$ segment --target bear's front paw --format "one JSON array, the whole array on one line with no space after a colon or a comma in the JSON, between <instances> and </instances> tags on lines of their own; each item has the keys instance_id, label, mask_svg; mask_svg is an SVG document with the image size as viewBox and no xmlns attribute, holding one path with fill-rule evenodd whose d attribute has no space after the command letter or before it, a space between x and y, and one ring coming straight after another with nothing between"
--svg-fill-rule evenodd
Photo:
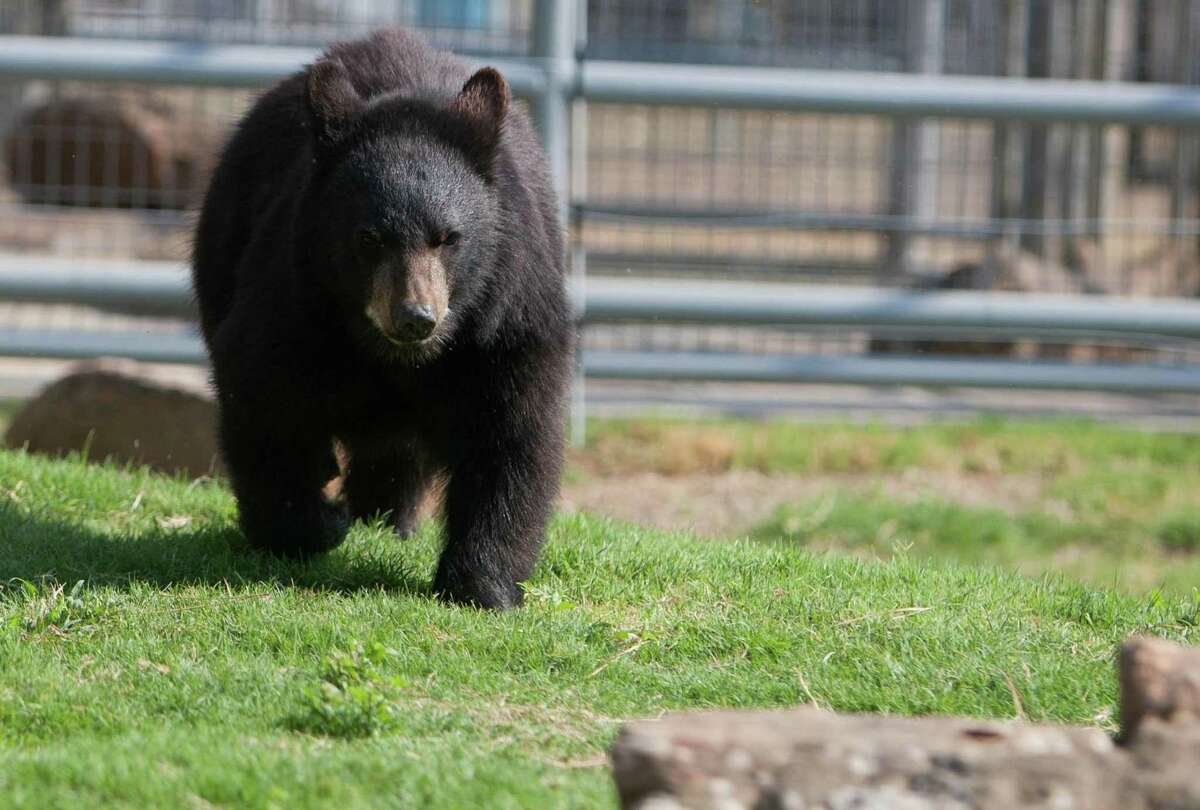
<instances>
[{"instance_id":1,"label":"bear's front paw","mask_svg":"<svg viewBox=\"0 0 1200 810\"><path fill-rule=\"evenodd\" d=\"M433 591L441 599L448 602L493 610L505 610L518 607L523 603L523 592L517 583L473 574L456 573L440 569L433 583Z\"/></svg>"},{"instance_id":2,"label":"bear's front paw","mask_svg":"<svg viewBox=\"0 0 1200 810\"><path fill-rule=\"evenodd\" d=\"M419 528L419 521L415 515L409 515L401 517L392 517L390 521L394 532L397 536L403 539L409 539L415 536Z\"/></svg>"}]
</instances>

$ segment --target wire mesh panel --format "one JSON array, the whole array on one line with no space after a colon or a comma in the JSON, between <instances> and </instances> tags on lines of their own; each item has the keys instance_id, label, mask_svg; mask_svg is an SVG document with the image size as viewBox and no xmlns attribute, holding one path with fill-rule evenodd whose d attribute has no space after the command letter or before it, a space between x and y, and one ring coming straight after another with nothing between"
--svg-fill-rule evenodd
<instances>
[{"instance_id":1,"label":"wire mesh panel","mask_svg":"<svg viewBox=\"0 0 1200 810\"><path fill-rule=\"evenodd\" d=\"M382 26L404 26L418 30L439 46L461 51L515 54L527 51L531 20L531 0L289 0L69 0L6 0L6 10L0 12L0 32L119 38L286 44L325 44L332 40L359 36Z\"/></svg>"},{"instance_id":2,"label":"wire mesh panel","mask_svg":"<svg viewBox=\"0 0 1200 810\"><path fill-rule=\"evenodd\" d=\"M836 277L842 269L852 278L867 273L889 283L942 276L966 263L1025 260L1028 265L1005 288L1037 292L1074 291L1168 295L1194 295L1197 203L1196 134L1183 130L938 120L919 123L934 147L916 155L897 122L875 117L593 104L589 111L585 243L598 259L614 253L627 268L662 265L696 272L787 271ZM1142 149L1130 150L1137 132Z\"/></svg>"},{"instance_id":3,"label":"wire mesh panel","mask_svg":"<svg viewBox=\"0 0 1200 810\"><path fill-rule=\"evenodd\" d=\"M1141 23L1152 28L1142 52L1154 54L1157 81L1182 43L1163 43L1188 5L1187 0L1149 0L1125 3L1096 0L803 0L588 0L588 55L593 58L760 65L833 70L910 71L935 61L937 73L972 75L1027 75L1029 47L1042 31L1053 32L1055 47L1051 76L1078 76L1090 66L1077 55L1094 48L1111 26L1126 28ZM1119 47L1134 48L1132 40Z\"/></svg>"},{"instance_id":4,"label":"wire mesh panel","mask_svg":"<svg viewBox=\"0 0 1200 810\"><path fill-rule=\"evenodd\" d=\"M589 26L588 51L589 57L701 63L752 64L797 67L891 70L903 69L906 54L904 40L907 27L903 3L889 0L827 0L820 2L739 2L735 0L659 0L653 3L636 0L591 0L588 4Z\"/></svg>"}]
</instances>

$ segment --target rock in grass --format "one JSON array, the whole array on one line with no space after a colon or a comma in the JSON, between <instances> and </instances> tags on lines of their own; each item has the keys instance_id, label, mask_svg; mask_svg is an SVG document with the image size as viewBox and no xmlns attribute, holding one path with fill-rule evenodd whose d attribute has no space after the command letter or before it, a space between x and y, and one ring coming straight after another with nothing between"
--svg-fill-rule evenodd
<instances>
[{"instance_id":1,"label":"rock in grass","mask_svg":"<svg viewBox=\"0 0 1200 810\"><path fill-rule=\"evenodd\" d=\"M1200 651L1153 639L1133 639L1122 646L1119 664L1122 689L1122 746L1097 729L980 721L962 718L908 718L835 714L812 709L758 712L726 711L669 715L660 721L639 721L624 726L610 754L621 806L630 810L886 810L1007 810L1011 808L1074 808L1093 810L1200 810Z\"/></svg>"},{"instance_id":2,"label":"rock in grass","mask_svg":"<svg viewBox=\"0 0 1200 810\"><path fill-rule=\"evenodd\" d=\"M182 385L145 365L127 360L105 359L77 364L71 371L45 388L14 416L5 437L6 446L52 455L86 451L88 459L144 464L168 473L182 472L194 476L212 473L218 464L214 425L215 411L211 398L204 389Z\"/></svg>"},{"instance_id":3,"label":"rock in grass","mask_svg":"<svg viewBox=\"0 0 1200 810\"><path fill-rule=\"evenodd\" d=\"M1144 721L1149 718L1173 724L1200 724L1200 649L1190 649L1157 638L1137 637L1126 641L1121 647L1118 662L1121 687L1121 706L1122 740L1128 744L1135 740Z\"/></svg>"},{"instance_id":4,"label":"rock in grass","mask_svg":"<svg viewBox=\"0 0 1200 810\"><path fill-rule=\"evenodd\" d=\"M839 808L926 810L1125 807L1108 803L1120 786L1121 769L1112 769L1113 742L1097 729L1036 726L955 718L906 718L835 714L812 709L788 711L686 713L625 726L612 749L613 769L623 807L645 810L673 807L713 810Z\"/></svg>"}]
</instances>

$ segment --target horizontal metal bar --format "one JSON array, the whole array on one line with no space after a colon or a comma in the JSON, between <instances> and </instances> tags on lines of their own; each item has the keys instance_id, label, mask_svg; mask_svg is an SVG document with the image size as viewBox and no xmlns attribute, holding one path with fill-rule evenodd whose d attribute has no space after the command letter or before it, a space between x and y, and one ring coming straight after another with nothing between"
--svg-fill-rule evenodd
<instances>
[{"instance_id":1,"label":"horizontal metal bar","mask_svg":"<svg viewBox=\"0 0 1200 810\"><path fill-rule=\"evenodd\" d=\"M557 80L564 93L600 102L696 105L838 113L1152 125L1188 127L1200 125L1200 89L1188 86L950 76L925 77L911 74L599 61L585 61L574 80ZM44 37L4 36L0 38L0 77L255 87L269 84L315 59L318 49L300 47ZM518 95L535 98L547 88L545 66L535 59L485 59L502 72Z\"/></svg>"},{"instance_id":2,"label":"horizontal metal bar","mask_svg":"<svg viewBox=\"0 0 1200 810\"><path fill-rule=\"evenodd\" d=\"M754 355L730 353L584 351L582 358L586 375L592 378L630 379L670 381L781 382L868 385L901 385L1063 390L1097 390L1133 393L1200 393L1200 367L1172 366L1075 364L1001 360L965 360L900 357Z\"/></svg>"},{"instance_id":3,"label":"horizontal metal bar","mask_svg":"<svg viewBox=\"0 0 1200 810\"><path fill-rule=\"evenodd\" d=\"M793 284L604 279L586 280L584 322L643 320L655 323L675 322L798 325L895 326L931 326L986 332L989 328L1042 330L1064 335L1075 330L1200 338L1200 301L1190 300L950 291L920 291Z\"/></svg>"},{"instance_id":4,"label":"horizontal metal bar","mask_svg":"<svg viewBox=\"0 0 1200 810\"><path fill-rule=\"evenodd\" d=\"M123 357L150 362L181 364L202 364L207 362L203 344L197 336L182 330L177 333L148 333L139 331L95 331L40 329L0 329L0 356L69 359L86 359L110 356Z\"/></svg>"},{"instance_id":5,"label":"horizontal metal bar","mask_svg":"<svg viewBox=\"0 0 1200 810\"><path fill-rule=\"evenodd\" d=\"M953 291L925 291L799 284L590 278L571 286L572 297L584 323L639 321L654 323L707 323L761 325L878 327L929 327L983 334L993 329L1009 334L1023 329L1041 334L1108 333L1200 339L1200 301L1184 299L1131 298ZM37 256L0 256L0 300L81 304L137 312L152 311L191 316L193 304L186 268L181 264L158 262L87 261Z\"/></svg>"},{"instance_id":6,"label":"horizontal metal bar","mask_svg":"<svg viewBox=\"0 0 1200 810\"><path fill-rule=\"evenodd\" d=\"M195 307L186 266L176 262L96 260L15 254L0 256L0 301L61 304L76 304L138 314L159 314L194 317Z\"/></svg>"},{"instance_id":7,"label":"horizontal metal bar","mask_svg":"<svg viewBox=\"0 0 1200 810\"><path fill-rule=\"evenodd\" d=\"M672 252L663 254L598 250L587 251L588 277L644 275L653 277L676 276L707 278L732 277L750 280L766 277L800 280L835 279L848 284L877 280L879 274L879 262L865 256L861 258L817 260L803 257L793 259L768 257Z\"/></svg>"},{"instance_id":8,"label":"horizontal metal bar","mask_svg":"<svg viewBox=\"0 0 1200 810\"><path fill-rule=\"evenodd\" d=\"M586 202L574 205L578 218L597 222L700 227L806 230L840 230L894 232L961 238L992 238L1009 234L1037 234L1075 236L1126 233L1147 233L1176 236L1194 236L1200 233L1200 223L1193 219L1066 219L972 218L928 220L910 216L842 211L790 211L738 208L661 207L619 202Z\"/></svg>"},{"instance_id":9,"label":"horizontal metal bar","mask_svg":"<svg viewBox=\"0 0 1200 810\"><path fill-rule=\"evenodd\" d=\"M127 82L181 85L258 87L270 84L314 61L322 49L306 47L221 44L188 42L11 36L0 36L0 77L8 78ZM533 98L547 86L542 69L530 60L489 59L475 63L493 65L505 76L516 95Z\"/></svg>"},{"instance_id":10,"label":"horizontal metal bar","mask_svg":"<svg viewBox=\"0 0 1200 810\"><path fill-rule=\"evenodd\" d=\"M0 36L0 75L10 78L70 79L92 81L124 81L187 85L258 86L269 84L311 62L320 54L319 49L307 47L236 45L192 42Z\"/></svg>"},{"instance_id":11,"label":"horizontal metal bar","mask_svg":"<svg viewBox=\"0 0 1200 810\"><path fill-rule=\"evenodd\" d=\"M713 228L815 230L892 231L971 238L994 237L1008 232L1002 220L987 220L976 222L942 222L921 220L911 217L863 213L828 211L774 211L770 210L658 207L616 202L612 203L586 202L574 205L576 220L585 223L610 223Z\"/></svg>"},{"instance_id":12,"label":"horizontal metal bar","mask_svg":"<svg viewBox=\"0 0 1200 810\"><path fill-rule=\"evenodd\" d=\"M665 352L583 351L582 360L585 376L596 378L678 381L682 380L944 386L1073 390L1099 390L1148 393L1200 393L1200 367L1172 366L1070 364L997 360L969 360L843 356L798 356ZM201 364L207 360L200 339L187 333L97 332L0 329L0 355L84 359L105 356L120 356L149 362Z\"/></svg>"},{"instance_id":13,"label":"horizontal metal bar","mask_svg":"<svg viewBox=\"0 0 1200 810\"><path fill-rule=\"evenodd\" d=\"M581 65L580 93L596 102L691 105L914 117L937 117L1178 126L1200 126L1200 89L1194 87L1105 82L947 76L928 77L911 74L595 61Z\"/></svg>"}]
</instances>

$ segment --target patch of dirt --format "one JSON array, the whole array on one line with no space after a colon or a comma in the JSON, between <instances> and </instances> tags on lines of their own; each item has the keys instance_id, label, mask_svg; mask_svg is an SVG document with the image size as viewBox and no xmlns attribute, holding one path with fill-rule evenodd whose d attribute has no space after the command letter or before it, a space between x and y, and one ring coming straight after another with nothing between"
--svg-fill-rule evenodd
<instances>
[{"instance_id":1,"label":"patch of dirt","mask_svg":"<svg viewBox=\"0 0 1200 810\"><path fill-rule=\"evenodd\" d=\"M688 530L705 537L730 537L745 533L770 518L780 506L814 499L830 492L879 495L906 502L929 498L953 501L968 506L991 507L1017 512L1043 505L1045 481L1036 476L973 476L914 469L899 475L770 475L755 471L739 470L725 472L672 475L650 472L637 472L619 476L591 477L563 485L562 506L566 511L584 511L667 530Z\"/></svg>"}]
</instances>

